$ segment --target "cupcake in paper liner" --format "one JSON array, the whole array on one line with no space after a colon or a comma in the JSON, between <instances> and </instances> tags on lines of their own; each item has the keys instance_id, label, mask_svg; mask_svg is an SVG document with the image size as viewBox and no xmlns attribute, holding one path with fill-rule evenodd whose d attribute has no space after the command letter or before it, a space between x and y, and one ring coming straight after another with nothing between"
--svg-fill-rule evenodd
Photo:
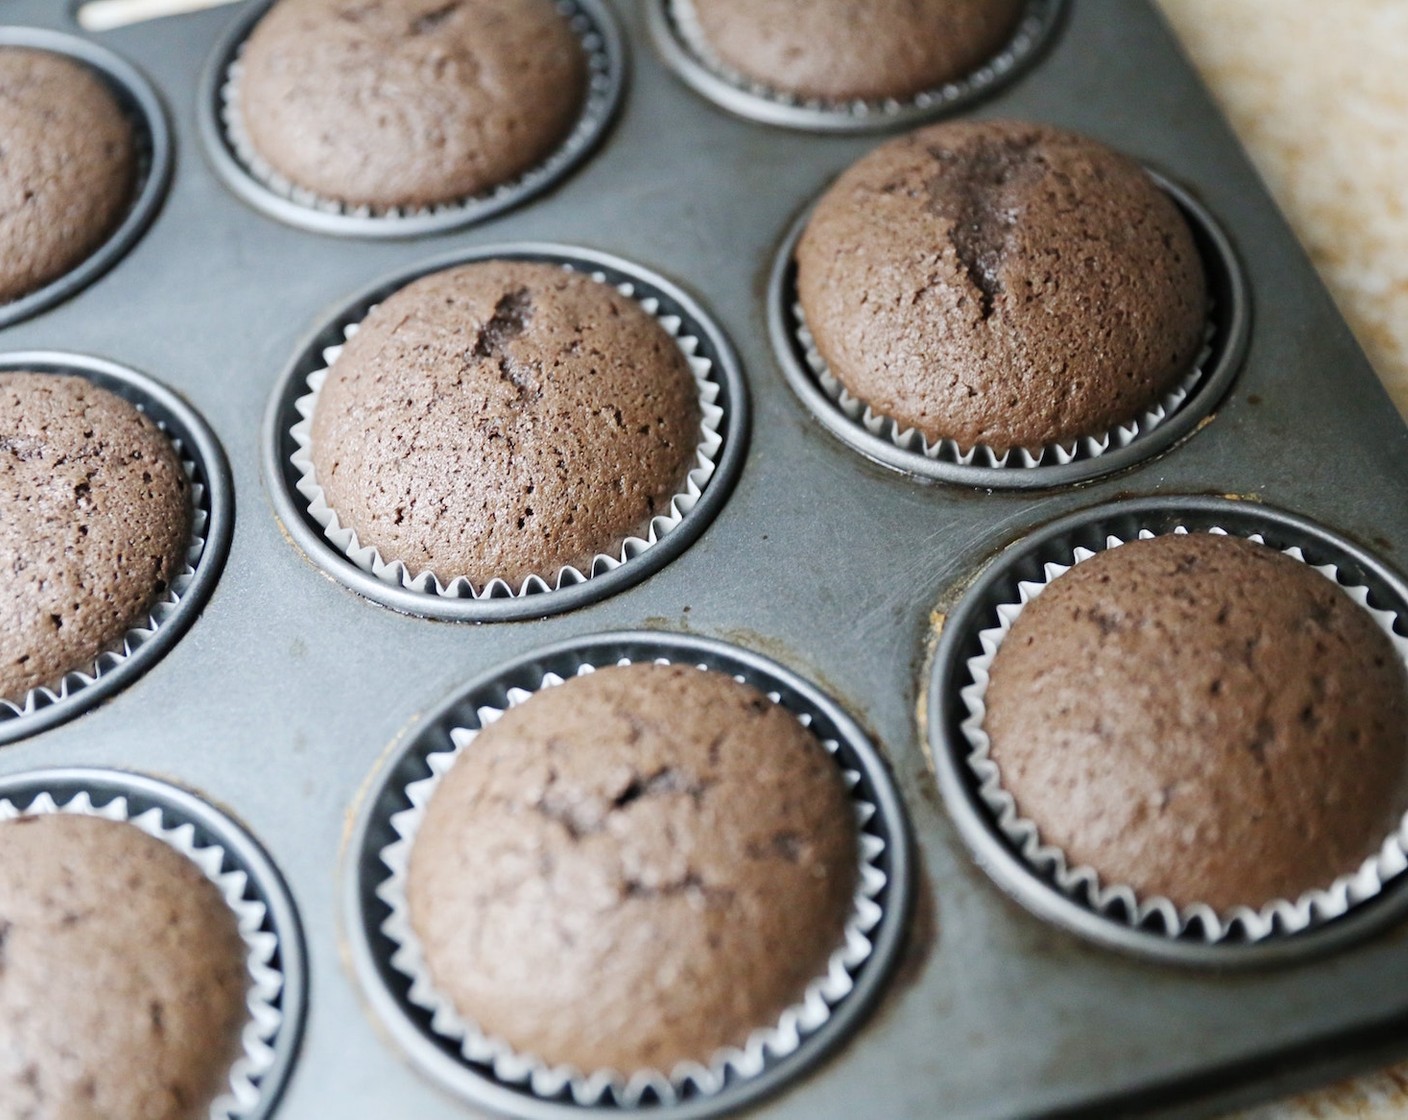
<instances>
[{"instance_id":1,"label":"cupcake in paper liner","mask_svg":"<svg viewBox=\"0 0 1408 1120\"><path fill-rule=\"evenodd\" d=\"M14 573L12 599L0 606L0 627L7 633L6 652L0 660L0 719L18 717L67 698L124 662L168 620L192 582L204 548L209 512L205 490L182 444L128 401L80 376L0 370L0 410L14 418L13 435L0 439L0 508L0 569ZM43 439L23 434L43 427Z\"/></svg>"},{"instance_id":2,"label":"cupcake in paper liner","mask_svg":"<svg viewBox=\"0 0 1408 1120\"><path fill-rule=\"evenodd\" d=\"M1297 546L1278 552L1260 538L1178 529L1157 536L1145 529L1129 544L1111 535L1100 552L1075 548L1069 564L1047 563L1039 579L1022 581L979 637L983 653L969 660L961 730L971 749L967 760L999 829L1038 875L1095 912L1131 926L1205 942L1256 941L1318 927L1373 897L1408 865L1408 756L1408 643L1395 630L1396 615L1371 606L1367 591L1330 565L1312 566Z\"/></svg>"},{"instance_id":3,"label":"cupcake in paper liner","mask_svg":"<svg viewBox=\"0 0 1408 1120\"><path fill-rule=\"evenodd\" d=\"M448 5L441 0L399 0L365 7L350 21L332 0L278 0L258 21L229 64L219 95L219 114L227 142L246 172L279 197L320 213L387 220L471 210L528 194L562 174L585 153L607 124L614 100L613 61L602 32L576 0L472 0Z\"/></svg>"},{"instance_id":4,"label":"cupcake in paper liner","mask_svg":"<svg viewBox=\"0 0 1408 1120\"><path fill-rule=\"evenodd\" d=\"M0 1096L23 1116L27 1107L101 1113L114 1119L175 1120L200 1110L212 1120L239 1120L261 1105L261 1081L276 1063L272 1042L282 1023L277 936L264 930L265 905L248 897L245 871L225 870L226 854L218 845L200 846L190 823L170 824L160 807L133 814L122 796L97 806L86 791L59 803L47 792L22 803L0 798L0 911L5 915L6 981L0 1001Z\"/></svg>"},{"instance_id":5,"label":"cupcake in paper liner","mask_svg":"<svg viewBox=\"0 0 1408 1120\"><path fill-rule=\"evenodd\" d=\"M1198 387L1209 352L1209 280L1191 227L1172 199L1139 164L1082 135L1014 120L938 124L885 143L848 169L818 202L796 244L794 331L818 382L848 417L900 447L954 463L1025 468L1065 463L1126 446L1164 421Z\"/></svg>"},{"instance_id":6,"label":"cupcake in paper liner","mask_svg":"<svg viewBox=\"0 0 1408 1120\"><path fill-rule=\"evenodd\" d=\"M572 586L627 563L675 529L698 501L715 470L723 414L711 366L677 316L663 314L655 297L637 299L630 282L613 288L602 275L555 264L491 258L430 274L406 286L346 328L347 343L324 352L330 367L308 376L309 394L295 402L302 419L292 430L297 487L327 538L359 567L389 584L448 598L524 596Z\"/></svg>"},{"instance_id":7,"label":"cupcake in paper liner","mask_svg":"<svg viewBox=\"0 0 1408 1120\"><path fill-rule=\"evenodd\" d=\"M24 221L7 219L0 244L0 308L36 293L69 274L109 240L131 211L147 171L139 165L143 154L150 163L150 125L114 94L103 72L62 53L7 45L0 57L0 81L6 90L6 175L17 211L22 198Z\"/></svg>"},{"instance_id":8,"label":"cupcake in paper liner","mask_svg":"<svg viewBox=\"0 0 1408 1120\"><path fill-rule=\"evenodd\" d=\"M390 818L398 839L380 853L390 873L376 892L391 910L381 929L397 946L390 963L411 980L408 1000L431 1013L431 1030L458 1043L464 1059L544 1098L627 1106L711 1094L793 1052L829 1018L871 953L886 876L876 863L887 844L868 827L876 808L856 794L860 776L836 765L836 742L821 743L803 717L736 678L687 663L623 660L604 669L585 664L568 680L547 672L534 692L509 688L506 708L479 708L479 727L452 730L445 751L427 757L429 776L406 787L410 807Z\"/></svg>"},{"instance_id":9,"label":"cupcake in paper liner","mask_svg":"<svg viewBox=\"0 0 1408 1120\"><path fill-rule=\"evenodd\" d=\"M917 3L883 3L866 10L863 28L855 24L855 10L840 0L767 6L744 0L658 0L668 6L668 17L681 43L710 72L741 91L763 101L822 115L878 120L943 108L970 99L992 86L1034 52L1056 15L1058 4L1043 0L927 0Z\"/></svg>"}]
</instances>

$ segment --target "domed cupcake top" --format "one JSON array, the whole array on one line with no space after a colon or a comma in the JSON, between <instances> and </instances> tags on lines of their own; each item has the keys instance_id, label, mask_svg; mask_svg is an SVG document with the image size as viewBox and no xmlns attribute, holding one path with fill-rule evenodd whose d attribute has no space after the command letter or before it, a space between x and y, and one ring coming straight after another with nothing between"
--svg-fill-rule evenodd
<instances>
[{"instance_id":1,"label":"domed cupcake top","mask_svg":"<svg viewBox=\"0 0 1408 1120\"><path fill-rule=\"evenodd\" d=\"M1208 311L1207 287L1197 246L1178 208L1138 165L1087 137L1041 125L987 120L935 125L884 144L846 171L821 199L797 247L797 290L806 323L832 373L853 395L903 428L915 428L932 442L952 438L962 447L1035 448L1101 434L1137 416L1190 371L1202 344Z\"/></svg>"},{"instance_id":2,"label":"domed cupcake top","mask_svg":"<svg viewBox=\"0 0 1408 1120\"><path fill-rule=\"evenodd\" d=\"M126 822L62 813L0 821L0 930L3 934L4 974L0 989L0 1098L13 1116L101 1116L108 1120L187 1120L201 1114L228 1087L231 1067L240 1053L240 1028L246 1020L247 954L234 914L217 889L191 861L170 846Z\"/></svg>"},{"instance_id":3,"label":"domed cupcake top","mask_svg":"<svg viewBox=\"0 0 1408 1120\"><path fill-rule=\"evenodd\" d=\"M728 67L768 88L822 101L905 99L967 74L997 53L1012 33L1023 8L1023 0L870 0L864 4L849 0L690 0L698 26L711 51Z\"/></svg>"},{"instance_id":4,"label":"domed cupcake top","mask_svg":"<svg viewBox=\"0 0 1408 1120\"><path fill-rule=\"evenodd\" d=\"M460 201L510 181L540 162L568 135L585 99L587 63L581 43L552 0L279 0L258 23L242 51L237 103L243 127L258 155L295 185L346 205L413 209Z\"/></svg>"},{"instance_id":5,"label":"domed cupcake top","mask_svg":"<svg viewBox=\"0 0 1408 1120\"><path fill-rule=\"evenodd\" d=\"M1015 799L1019 815L1037 824L1043 842L1062 849L1070 865L1089 865L1107 885L1126 884L1142 897L1164 896L1183 908L1200 902L1220 911L1298 897L1355 871L1399 825L1408 806L1408 676L1398 652L1370 615L1330 580L1304 563L1249 540L1209 534L1170 534L1110 548L1055 579L1021 611L992 661L984 725L1003 786Z\"/></svg>"},{"instance_id":6,"label":"domed cupcake top","mask_svg":"<svg viewBox=\"0 0 1408 1120\"><path fill-rule=\"evenodd\" d=\"M839 766L792 714L730 676L693 667L639 663L604 669L540 691L476 735L434 792L411 850L408 878L409 912L433 982L478 1028L542 1062L591 1071L669 1071L682 1060L707 1064L721 1047L742 1045L753 1030L771 1027L825 970L851 911L858 872L857 825Z\"/></svg>"},{"instance_id":7,"label":"domed cupcake top","mask_svg":"<svg viewBox=\"0 0 1408 1120\"><path fill-rule=\"evenodd\" d=\"M698 387L679 345L642 306L605 283L555 265L500 260L473 263L423 277L394 294L370 313L335 362L319 394L309 434L316 479L341 522L390 562L401 560L413 572L432 571L445 582L466 575L478 585L499 577L515 585L531 573L549 579L566 564L588 570L594 555L613 552L627 536L644 534L652 517L665 513L693 465L702 433Z\"/></svg>"},{"instance_id":8,"label":"domed cupcake top","mask_svg":"<svg viewBox=\"0 0 1408 1120\"><path fill-rule=\"evenodd\" d=\"M136 185L137 157L133 128L110 89L85 65L59 54L27 48L0 46L0 130L4 151L0 163L0 303L16 300L61 277L93 252L120 223L132 201Z\"/></svg>"},{"instance_id":9,"label":"domed cupcake top","mask_svg":"<svg viewBox=\"0 0 1408 1120\"><path fill-rule=\"evenodd\" d=\"M17 701L33 688L51 686L69 670L91 670L93 660L147 618L151 606L167 592L184 562L191 526L191 487L173 445L152 420L127 401L79 376L0 371L0 573L0 632L7 636L0 657L0 696Z\"/></svg>"}]
</instances>

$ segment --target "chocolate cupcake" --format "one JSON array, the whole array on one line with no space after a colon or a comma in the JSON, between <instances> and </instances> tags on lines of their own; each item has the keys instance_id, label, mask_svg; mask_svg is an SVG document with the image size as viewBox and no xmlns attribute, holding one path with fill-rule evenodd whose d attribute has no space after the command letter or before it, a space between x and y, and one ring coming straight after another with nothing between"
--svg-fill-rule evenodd
<instances>
[{"instance_id":1,"label":"chocolate cupcake","mask_svg":"<svg viewBox=\"0 0 1408 1120\"><path fill-rule=\"evenodd\" d=\"M855 809L836 763L795 717L749 686L694 666L641 663L603 669L539 691L478 733L435 789L410 849L406 885L410 918L431 981L476 1027L538 1063L630 1077L687 1063L705 1066L725 1047L740 1047L798 1002L841 946L857 885L858 843Z\"/></svg>"},{"instance_id":2,"label":"chocolate cupcake","mask_svg":"<svg viewBox=\"0 0 1408 1120\"><path fill-rule=\"evenodd\" d=\"M191 529L191 485L172 445L157 425L128 402L80 377L0 370L0 570L9 573L0 596L0 633L7 635L0 663L0 697L20 701L29 690L51 686L69 671L91 672L94 659L121 641L126 631L147 621L150 608L167 593L184 562Z\"/></svg>"},{"instance_id":3,"label":"chocolate cupcake","mask_svg":"<svg viewBox=\"0 0 1408 1120\"><path fill-rule=\"evenodd\" d=\"M915 429L931 442L950 440L963 449L1032 450L1101 435L1142 415L1192 371L1203 342L1208 312L1207 284L1193 235L1177 207L1137 164L1087 138L1042 125L989 121L934 125L883 145L845 172L820 201L798 244L796 286L802 314L824 364L846 390L901 429Z\"/></svg>"},{"instance_id":4,"label":"chocolate cupcake","mask_svg":"<svg viewBox=\"0 0 1408 1120\"><path fill-rule=\"evenodd\" d=\"M0 303L13 301L39 289L72 269L99 247L116 228L131 206L137 180L136 142L131 124L106 84L84 64L48 51L0 46L0 137L4 138L0 170Z\"/></svg>"},{"instance_id":5,"label":"chocolate cupcake","mask_svg":"<svg viewBox=\"0 0 1408 1120\"><path fill-rule=\"evenodd\" d=\"M499 579L515 588L532 575L549 583L568 566L590 574L595 557L618 551L627 538L648 533L653 519L667 515L695 465L701 440L700 390L679 343L640 304L603 282L556 265L488 259L416 279L372 310L339 354L317 394L307 435L307 456L315 484L341 528L354 531L358 547L375 549L382 563L404 565L406 573L432 573L443 584L466 578L477 588Z\"/></svg>"},{"instance_id":6,"label":"chocolate cupcake","mask_svg":"<svg viewBox=\"0 0 1408 1120\"><path fill-rule=\"evenodd\" d=\"M581 41L550 0L279 0L253 30L242 52L236 104L242 128L257 155L296 187L351 207L419 209L459 202L509 182L545 159L569 134L586 98L587 64Z\"/></svg>"},{"instance_id":7,"label":"chocolate cupcake","mask_svg":"<svg viewBox=\"0 0 1408 1120\"><path fill-rule=\"evenodd\" d=\"M1408 808L1408 687L1403 659L1373 617L1330 579L1296 559L1249 540L1199 533L1158 536L1108 549L1059 576L1021 610L992 660L983 723L991 758L1020 818L1033 822L1043 843L1061 850L1068 865L1091 868L1104 884L1128 886L1140 898L1166 898L1181 910L1202 904L1221 914L1328 890L1339 877L1355 874L1399 827Z\"/></svg>"},{"instance_id":8,"label":"chocolate cupcake","mask_svg":"<svg viewBox=\"0 0 1408 1120\"><path fill-rule=\"evenodd\" d=\"M1025 0L887 0L858 5L852 0L787 0L759 3L755 0L688 0L704 47L724 66L770 90L822 101L905 99L966 75L996 54L1015 31Z\"/></svg>"},{"instance_id":9,"label":"chocolate cupcake","mask_svg":"<svg viewBox=\"0 0 1408 1120\"><path fill-rule=\"evenodd\" d=\"M247 952L234 915L219 891L190 859L130 823L58 812L0 821L0 929L4 950L3 980L0 984L0 1098L7 1116L100 1116L108 1120L186 1120L203 1114L229 1084L230 1070L240 1052L240 1028L246 1020Z\"/></svg>"}]
</instances>

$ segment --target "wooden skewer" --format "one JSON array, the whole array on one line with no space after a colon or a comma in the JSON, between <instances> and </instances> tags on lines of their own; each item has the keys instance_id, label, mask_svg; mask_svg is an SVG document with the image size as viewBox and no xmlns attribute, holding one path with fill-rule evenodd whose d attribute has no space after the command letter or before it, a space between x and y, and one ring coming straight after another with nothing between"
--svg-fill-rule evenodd
<instances>
[{"instance_id":1,"label":"wooden skewer","mask_svg":"<svg viewBox=\"0 0 1408 1120\"><path fill-rule=\"evenodd\" d=\"M85 29L91 31L104 31L157 18L207 9L235 2L235 0L88 0L78 9L78 23Z\"/></svg>"}]
</instances>

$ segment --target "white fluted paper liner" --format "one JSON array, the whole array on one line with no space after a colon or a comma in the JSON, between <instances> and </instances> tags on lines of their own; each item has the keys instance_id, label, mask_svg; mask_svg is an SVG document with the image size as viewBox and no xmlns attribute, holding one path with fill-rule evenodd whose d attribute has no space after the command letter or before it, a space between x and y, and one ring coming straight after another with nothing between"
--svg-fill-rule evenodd
<instances>
[{"instance_id":1,"label":"white fluted paper liner","mask_svg":"<svg viewBox=\"0 0 1408 1120\"><path fill-rule=\"evenodd\" d=\"M587 85L581 112L571 131L542 162L515 177L480 193L427 207L392 207L354 206L297 185L272 167L258 152L250 138L239 109L239 83L243 74L244 42L236 50L220 90L218 112L225 137L238 161L258 182L280 198L318 212L362 219L394 221L399 219L447 215L511 196L526 196L564 172L592 142L612 110L612 63L604 37L574 0L557 0L557 7L580 40L587 63Z\"/></svg>"},{"instance_id":2,"label":"white fluted paper liner","mask_svg":"<svg viewBox=\"0 0 1408 1120\"><path fill-rule=\"evenodd\" d=\"M788 107L860 119L889 117L910 110L938 110L976 96L993 85L1020 64L1037 47L1056 11L1054 0L1028 0L1027 9L1006 45L992 58L966 75L906 98L830 100L800 95L764 84L730 66L715 52L700 24L693 0L656 0L668 4L669 16L682 42L696 59L724 81L755 98Z\"/></svg>"},{"instance_id":3,"label":"white fluted paper liner","mask_svg":"<svg viewBox=\"0 0 1408 1120\"><path fill-rule=\"evenodd\" d=\"M459 1044L462 1055L471 1062L489 1068L500 1081L527 1086L538 1096L552 1099L567 1091L578 1105L589 1106L605 1102L633 1108L650 1094L666 1105L680 1099L690 1087L704 1096L719 1092L730 1078L749 1078L761 1073L768 1062L792 1053L831 1017L831 1009L852 991L856 971L869 957L874 946L869 935L883 916L876 899L888 880L876 862L887 842L865 829L878 810L858 794L859 772L843 769L843 778L852 795L858 830L859 877L842 944L831 954L826 972L809 983L801 999L784 1011L776 1024L754 1031L742 1047L721 1049L707 1065L685 1061L669 1071L642 1071L628 1077L614 1071L583 1071L570 1066L550 1066L530 1055L515 1052L504 1040L489 1035L457 1012L448 999L435 989L425 964L422 947L410 923L406 887L410 851L436 788L460 754L478 737L477 729L457 728L450 732L452 748L426 757L430 776L407 786L405 794L412 807L391 816L390 823L399 838L379 853L390 874L377 889L377 896L392 910L381 931L397 945L390 964L411 981L407 999L432 1014L431 1029ZM506 709L482 706L477 712L482 729L499 719ZM507 691L508 707L517 707L534 693L513 687ZM545 672L538 689L560 686L565 678ZM822 744L834 757L839 747L835 740L822 740ZM575 675L581 676L597 671L595 666L582 664ZM796 716L803 726L811 727L810 714ZM780 704L780 695L773 691L768 698Z\"/></svg>"},{"instance_id":4,"label":"white fluted paper liner","mask_svg":"<svg viewBox=\"0 0 1408 1120\"><path fill-rule=\"evenodd\" d=\"M156 422L172 443L186 477L190 481L191 513L190 537L181 566L173 576L165 593L148 611L146 617L87 665L68 671L56 682L30 690L21 701L0 697L0 721L30 715L41 707L62 701L122 664L150 639L175 611L192 582L205 547L209 510L206 487L196 480L197 465L185 452L182 441L171 434L162 423Z\"/></svg>"},{"instance_id":5,"label":"white fluted paper liner","mask_svg":"<svg viewBox=\"0 0 1408 1120\"><path fill-rule=\"evenodd\" d=\"M999 768L990 755L990 740L983 726L986 713L985 698L992 661L1021 611L1059 576L1098 553L1078 546L1069 564L1046 563L1041 581L1018 581L1017 600L997 606L997 625L978 632L983 653L967 661L970 682L959 691L967 713L959 725L970 748L967 763L980 782L979 793L1002 832L1029 865L1068 896L1104 916L1135 928L1156 929L1172 938L1189 935L1210 944L1236 938L1251 942L1302 931L1336 918L1379 893L1387 882L1408 869L1408 814L1377 852L1363 861L1359 868L1336 879L1328 888L1308 891L1297 898L1273 900L1255 909L1243 905L1221 913L1202 903L1180 908L1164 896L1139 897L1128 885L1103 883L1097 871L1088 865L1070 866L1062 849L1043 843L1035 823L1019 815L1014 797L1003 787ZM1370 606L1367 587L1344 582L1335 565L1310 565L1362 606L1389 638L1400 657L1408 664L1408 642L1394 631L1395 613ZM1299 546L1280 550L1302 563L1309 563ZM1123 546L1123 538L1107 536L1106 549ZM1141 529L1137 539L1149 539L1159 534ZM1249 534L1246 539L1265 545L1261 534ZM1182 536L1190 531L1180 525L1171 531ZM1210 534L1228 535L1224 529L1210 528Z\"/></svg>"},{"instance_id":6,"label":"white fluted paper liner","mask_svg":"<svg viewBox=\"0 0 1408 1120\"><path fill-rule=\"evenodd\" d=\"M26 806L0 797L0 822L21 817L61 813L97 817L133 825L188 857L217 889L235 915L239 933L246 946L249 983L246 995L248 1019L241 1031L242 1052L230 1069L228 1088L209 1105L208 1120L238 1120L251 1114L262 1100L261 1079L275 1066L276 1056L272 1043L283 1023L283 1013L276 1004L285 981L275 962L278 936L263 929L267 909L262 902L245 897L249 877L243 869L224 871L225 851L219 845L197 846L194 826L188 823L168 825L159 806L134 815L122 795L98 807L85 790L60 805L49 792L39 794Z\"/></svg>"},{"instance_id":7,"label":"white fluted paper liner","mask_svg":"<svg viewBox=\"0 0 1408 1120\"><path fill-rule=\"evenodd\" d=\"M1152 406L1128 422L1098 436L1081 438L1065 444L1050 444L1035 449L1013 448L1001 453L981 443L965 450L953 438L930 442L924 434L912 428L901 428L899 423L879 413L859 399L851 395L831 371L807 325L800 303L794 303L792 311L795 335L802 348L807 365L824 393L847 417L873 435L884 438L901 449L922 454L927 458L968 466L1027 469L1098 457L1113 449L1125 448L1158 427L1183 406L1204 378L1216 325L1209 319L1202 348L1190 371L1170 388Z\"/></svg>"},{"instance_id":8,"label":"white fluted paper liner","mask_svg":"<svg viewBox=\"0 0 1408 1120\"><path fill-rule=\"evenodd\" d=\"M497 577L478 587L466 576L443 577L431 571L412 572L402 561L387 562L376 547L362 544L354 529L343 527L317 479L311 455L311 421L323 384L344 346L332 346L323 351L325 366L307 375L308 392L294 403L302 419L289 430L296 447L289 460L299 474L295 487L308 499L308 512L330 542L360 569L391 585L448 599L517 597L553 591L588 581L626 564L675 530L697 503L715 471L717 457L723 442L719 432L725 413L717 403L721 387L713 378L713 362L699 353L699 339L684 332L685 323L679 316L663 313L659 300L652 296L637 296L634 284L625 282L615 285L616 290L635 301L659 322L683 352L698 390L701 413L700 439L695 452L695 466L687 473L682 490L672 497L665 511L651 519L643 536L627 536L615 554L598 553L584 571L570 564L553 573L529 574L517 586ZM344 339L351 339L361 322L345 324ZM610 283L601 271L587 273L598 283Z\"/></svg>"}]
</instances>

